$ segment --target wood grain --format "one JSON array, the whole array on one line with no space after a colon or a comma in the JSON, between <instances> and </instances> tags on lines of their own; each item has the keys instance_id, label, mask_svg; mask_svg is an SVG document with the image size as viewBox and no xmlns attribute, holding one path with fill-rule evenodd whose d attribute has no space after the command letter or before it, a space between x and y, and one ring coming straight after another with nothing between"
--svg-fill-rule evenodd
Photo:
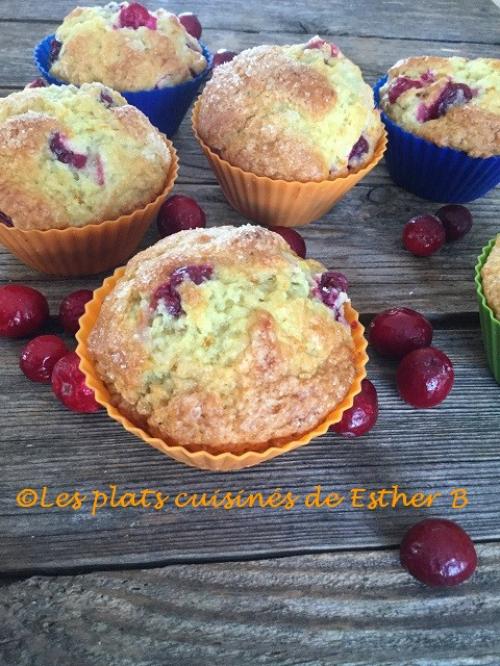
<instances>
[{"instance_id":1,"label":"wood grain","mask_svg":"<svg viewBox=\"0 0 500 666\"><path fill-rule=\"evenodd\" d=\"M163 569L97 573L53 578L35 577L0 588L0 663L19 666L43 666L72 663L81 666L148 666L216 664L223 666L324 666L329 665L376 666L498 666L500 650L500 545L486 544L478 548L480 567L472 579L459 588L438 591L422 587L399 566L397 550L349 552L248 562L174 566Z\"/></svg>"}]
</instances>

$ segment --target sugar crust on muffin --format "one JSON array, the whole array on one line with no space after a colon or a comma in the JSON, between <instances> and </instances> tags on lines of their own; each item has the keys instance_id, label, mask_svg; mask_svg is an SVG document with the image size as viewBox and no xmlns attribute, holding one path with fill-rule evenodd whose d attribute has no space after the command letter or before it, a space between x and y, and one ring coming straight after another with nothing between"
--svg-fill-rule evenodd
<instances>
[{"instance_id":1,"label":"sugar crust on muffin","mask_svg":"<svg viewBox=\"0 0 500 666\"><path fill-rule=\"evenodd\" d=\"M421 56L408 58L397 63L388 71L388 81L380 90L382 108L389 117L402 127L440 146L454 148L465 152L474 157L488 157L500 154L500 59L486 58L467 59L460 57Z\"/></svg>"},{"instance_id":2,"label":"sugar crust on muffin","mask_svg":"<svg viewBox=\"0 0 500 666\"><path fill-rule=\"evenodd\" d=\"M488 304L493 311L496 318L500 320L500 234L499 234L481 271L483 291Z\"/></svg>"},{"instance_id":3,"label":"sugar crust on muffin","mask_svg":"<svg viewBox=\"0 0 500 666\"><path fill-rule=\"evenodd\" d=\"M197 120L197 131L205 143L230 163L247 171L277 179L305 181L318 181L345 174L368 163L383 132L378 110L374 109L373 95L370 87L364 82L360 69L334 46L316 37L306 44L287 46L261 46L244 51L231 61L218 67L201 95Z\"/></svg>"},{"instance_id":4,"label":"sugar crust on muffin","mask_svg":"<svg viewBox=\"0 0 500 666\"><path fill-rule=\"evenodd\" d=\"M98 81L119 91L137 91L172 86L192 79L206 69L207 63L198 41L188 33L175 15L162 9L150 12L144 8L145 18L138 27L123 26L122 12L135 3L120 3L112 2L102 7L77 7L70 12L56 31L56 46L50 73L59 79L78 85L87 82Z\"/></svg>"},{"instance_id":5,"label":"sugar crust on muffin","mask_svg":"<svg viewBox=\"0 0 500 666\"><path fill-rule=\"evenodd\" d=\"M280 236L261 227L249 226L188 230L166 238L133 258L111 293L107 295L88 341L97 372L109 390L112 401L121 412L152 435L193 450L205 449L212 452L258 450L312 430L345 397L355 377L354 349L350 326L342 318L346 292L330 293L324 304L317 284L325 269L319 262L299 259Z\"/></svg>"},{"instance_id":6,"label":"sugar crust on muffin","mask_svg":"<svg viewBox=\"0 0 500 666\"><path fill-rule=\"evenodd\" d=\"M20 229L41 229L77 227L114 219L145 205L156 198L164 188L172 158L169 150L161 134L138 109L132 106L118 93L96 83L81 86L57 86L29 88L0 99L0 210L13 226Z\"/></svg>"}]
</instances>

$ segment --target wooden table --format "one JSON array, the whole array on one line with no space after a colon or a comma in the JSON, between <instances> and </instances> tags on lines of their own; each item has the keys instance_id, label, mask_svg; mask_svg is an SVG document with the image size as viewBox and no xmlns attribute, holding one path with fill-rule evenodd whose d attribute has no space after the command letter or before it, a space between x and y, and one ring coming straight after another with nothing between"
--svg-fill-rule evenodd
<instances>
[{"instance_id":1,"label":"wooden table","mask_svg":"<svg viewBox=\"0 0 500 666\"><path fill-rule=\"evenodd\" d=\"M159 666L174 664L297 664L500 665L500 391L487 369L480 337L472 270L481 247L499 230L500 189L470 205L476 223L468 236L428 259L416 259L401 249L401 225L414 214L438 208L394 186L381 164L323 219L303 229L309 255L348 274L352 299L367 324L374 313L394 304L419 308L435 325L435 344L453 359L457 383L448 399L434 410L415 411L397 398L392 365L372 355L368 371L380 394L380 418L372 434L353 442L328 434L308 446L256 468L226 475L202 472L177 464L128 434L103 414L79 416L63 409L45 386L30 384L18 370L18 354L23 342L1 341L2 410L0 508L0 665ZM196 10L204 26L204 38L209 47L239 50L259 44L303 42L316 33L335 41L362 69L370 84L400 57L418 54L498 56L500 10L489 0L322 1L253 3L237 0L173 1L167 4L171 11ZM317 486L349 496L351 488L380 489L396 484L407 493L440 491L443 495L432 508L356 509L347 502L335 509L317 508L224 510L167 507L160 511L136 508L102 508L92 517L90 509L18 508L15 499L20 489L49 487L49 498L62 491L108 490L115 483L122 492L153 488L169 494L243 490L271 494L276 487L303 497ZM437 591L421 587L399 567L397 546L406 527L431 514L459 520L477 542L481 565L471 581L456 589ZM0 7L0 88L3 95L21 87L36 74L31 58L32 45L55 28L74 1L1 0ZM187 119L175 139L182 166L175 192L195 196L206 211L210 225L243 222L227 204L193 137ZM54 314L62 296L77 288L96 287L103 279L55 280L34 273L4 251L0 252L0 278L36 286L47 294ZM456 486L468 489L469 506L452 510L448 493ZM157 239L153 229L143 245Z\"/></svg>"}]
</instances>

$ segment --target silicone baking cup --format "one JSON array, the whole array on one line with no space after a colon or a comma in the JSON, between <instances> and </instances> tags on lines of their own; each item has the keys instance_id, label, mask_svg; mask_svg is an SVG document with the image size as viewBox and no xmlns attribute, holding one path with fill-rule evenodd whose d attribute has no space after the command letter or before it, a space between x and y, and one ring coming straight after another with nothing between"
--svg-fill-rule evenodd
<instances>
[{"instance_id":1,"label":"silicone baking cup","mask_svg":"<svg viewBox=\"0 0 500 666\"><path fill-rule=\"evenodd\" d=\"M323 216L351 189L375 167L381 159L386 148L387 138L385 133L380 139L370 163L358 170L347 175L322 181L311 181L307 182L279 180L257 175L232 165L218 155L202 140L197 131L197 123L199 108L199 99L193 109L192 119L193 131L216 176L226 198L232 207L246 217L256 222L269 226L277 225L291 227L307 224Z\"/></svg>"},{"instance_id":2,"label":"silicone baking cup","mask_svg":"<svg viewBox=\"0 0 500 666\"><path fill-rule=\"evenodd\" d=\"M28 266L44 273L57 276L79 276L95 274L113 268L123 263L132 255L172 189L178 173L178 158L172 143L165 139L172 158L164 189L154 200L145 206L119 218L75 228L40 230L23 230L0 224L0 242L13 254Z\"/></svg>"},{"instance_id":3,"label":"silicone baking cup","mask_svg":"<svg viewBox=\"0 0 500 666\"><path fill-rule=\"evenodd\" d=\"M207 78L212 66L213 56L206 46L200 43L204 55L207 61L207 68L193 79L178 85L165 88L134 92L121 92L128 102L141 110L160 131L171 137L175 134L178 128L204 80ZM63 85L68 83L54 77L49 73L50 67L49 63L50 45L56 35L52 34L44 38L34 49L34 59L37 67L41 74L50 84Z\"/></svg>"},{"instance_id":4,"label":"silicone baking cup","mask_svg":"<svg viewBox=\"0 0 500 666\"><path fill-rule=\"evenodd\" d=\"M364 329L359 320L358 313L347 303L345 307L345 316L351 326L355 352L355 378L346 396L328 415L318 426L298 438L282 444L270 447L262 452L249 451L238 455L231 453L214 454L204 451L191 452L182 446L170 444L156 437L151 436L144 430L137 426L126 417L111 403L110 394L97 374L87 346L88 337L94 326L103 301L124 273L125 268L121 267L111 276L104 281L102 286L94 292L93 299L87 303L85 312L79 322L80 328L76 336L78 342L77 353L81 360L80 367L85 376L87 385L94 390L97 402L106 408L108 415L122 425L126 430L173 459L193 467L214 471L232 471L256 465L305 445L313 439L325 433L331 425L340 421L344 412L352 406L354 398L361 390L361 382L365 377L368 358L366 351L367 343L364 337Z\"/></svg>"},{"instance_id":5,"label":"silicone baking cup","mask_svg":"<svg viewBox=\"0 0 500 666\"><path fill-rule=\"evenodd\" d=\"M489 367L498 384L500 384L500 320L497 319L487 302L483 292L482 283L481 271L496 241L495 237L484 247L477 261L475 268L475 276L476 292L479 308L480 323L485 350Z\"/></svg>"},{"instance_id":6,"label":"silicone baking cup","mask_svg":"<svg viewBox=\"0 0 500 666\"><path fill-rule=\"evenodd\" d=\"M500 182L500 155L487 158L474 158L461 151L446 147L441 147L403 129L394 122L382 111L381 116L388 132L388 146L385 159L392 180L399 186L422 198L437 202L456 203L468 203L483 196ZM388 81L385 75L374 87L375 104L380 107L380 88Z\"/></svg>"}]
</instances>

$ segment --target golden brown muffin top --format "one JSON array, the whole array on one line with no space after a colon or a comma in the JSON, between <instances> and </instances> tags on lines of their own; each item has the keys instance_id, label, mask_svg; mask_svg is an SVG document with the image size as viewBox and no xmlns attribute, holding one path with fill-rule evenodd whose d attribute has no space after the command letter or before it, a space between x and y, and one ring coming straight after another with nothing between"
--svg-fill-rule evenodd
<instances>
[{"instance_id":1,"label":"golden brown muffin top","mask_svg":"<svg viewBox=\"0 0 500 666\"><path fill-rule=\"evenodd\" d=\"M299 259L280 236L261 227L245 226L190 230L170 236L133 258L111 293L106 298L89 339L89 349L99 374L111 393L113 403L134 422L153 435L194 450L205 449L214 452L256 450L306 432L318 425L347 394L355 376L352 331L342 315L346 294L319 262Z\"/></svg>"},{"instance_id":2,"label":"golden brown muffin top","mask_svg":"<svg viewBox=\"0 0 500 666\"><path fill-rule=\"evenodd\" d=\"M139 3L133 2L111 3L101 7L77 7L67 15L55 35L55 43L52 48L53 62L50 73L57 78L78 85L87 82L98 81L119 91L137 91L172 86L192 79L206 69L207 63L198 41L189 34L176 16L161 8L151 12Z\"/></svg>"},{"instance_id":3,"label":"golden brown muffin top","mask_svg":"<svg viewBox=\"0 0 500 666\"><path fill-rule=\"evenodd\" d=\"M244 51L230 62L218 67L201 95L196 123L197 131L205 143L232 164L255 174L277 179L305 181L326 179L358 168L370 160L382 133L379 112L374 109L372 90L363 80L360 70L334 46L317 37L304 44L289 46L262 46Z\"/></svg>"},{"instance_id":4,"label":"golden brown muffin top","mask_svg":"<svg viewBox=\"0 0 500 666\"><path fill-rule=\"evenodd\" d=\"M461 150L473 157L487 157L500 154L500 59L480 58L469 60L458 57L421 56L409 58L397 63L388 71L388 81L380 90L381 106L387 115L404 128L436 144Z\"/></svg>"},{"instance_id":5,"label":"golden brown muffin top","mask_svg":"<svg viewBox=\"0 0 500 666\"><path fill-rule=\"evenodd\" d=\"M0 99L0 210L18 229L41 229L77 227L114 219L154 200L164 187L171 161L170 153L161 134L137 108L130 106L120 94L96 83L81 86L52 86L44 88L29 88Z\"/></svg>"}]
</instances>

